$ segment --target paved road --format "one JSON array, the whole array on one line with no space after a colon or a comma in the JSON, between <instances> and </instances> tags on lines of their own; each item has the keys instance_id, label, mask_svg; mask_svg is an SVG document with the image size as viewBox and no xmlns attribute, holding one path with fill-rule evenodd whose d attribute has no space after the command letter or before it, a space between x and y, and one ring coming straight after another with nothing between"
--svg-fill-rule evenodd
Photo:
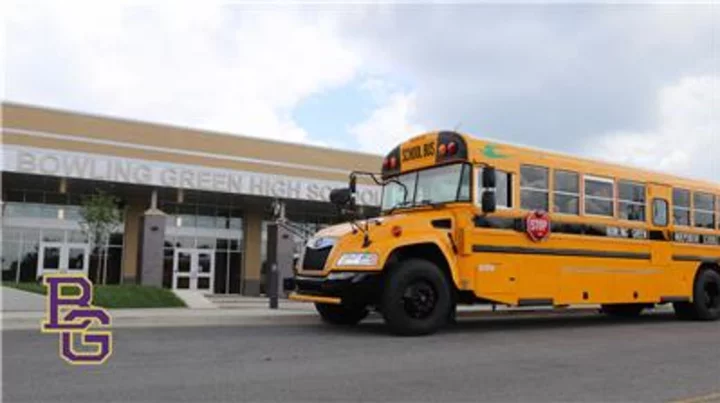
<instances>
[{"instance_id":1,"label":"paved road","mask_svg":"<svg viewBox=\"0 0 720 403\"><path fill-rule=\"evenodd\" d=\"M592 315L568 318L490 318L463 320L456 326L429 338L400 338L386 334L383 326L374 321L351 329L331 328L317 323L270 326L116 329L115 352L105 367L69 367L57 357L56 337L32 331L3 331L3 394L6 402L27 401L79 402L136 401L198 402L205 401L358 401L391 402L400 401L579 402L662 402L720 393L720 323L679 322L667 315L655 315L630 323Z\"/></svg>"}]
</instances>

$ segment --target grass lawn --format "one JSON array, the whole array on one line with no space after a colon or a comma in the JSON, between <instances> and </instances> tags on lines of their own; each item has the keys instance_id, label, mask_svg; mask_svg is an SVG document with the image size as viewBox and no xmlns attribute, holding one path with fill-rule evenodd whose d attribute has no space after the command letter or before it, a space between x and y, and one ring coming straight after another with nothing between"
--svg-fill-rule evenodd
<instances>
[{"instance_id":1,"label":"grass lawn","mask_svg":"<svg viewBox=\"0 0 720 403\"><path fill-rule=\"evenodd\" d=\"M181 300L170 290L162 288L138 285L95 285L93 292L93 304L105 308L154 308L177 307L185 307L185 303ZM3 282L3 286L11 287L22 290L41 294L46 294L45 285L36 283L7 283ZM67 290L76 291L75 287ZM68 296L72 293L68 291Z\"/></svg>"}]
</instances>

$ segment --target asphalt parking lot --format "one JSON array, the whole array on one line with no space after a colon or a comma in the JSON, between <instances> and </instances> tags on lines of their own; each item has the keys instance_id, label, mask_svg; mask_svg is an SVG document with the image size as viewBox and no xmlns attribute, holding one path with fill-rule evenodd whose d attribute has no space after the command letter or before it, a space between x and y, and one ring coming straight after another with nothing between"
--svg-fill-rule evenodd
<instances>
[{"instance_id":1,"label":"asphalt parking lot","mask_svg":"<svg viewBox=\"0 0 720 403\"><path fill-rule=\"evenodd\" d=\"M125 329L115 330L115 351L107 364L99 367L72 367L58 358L57 337L33 331L3 331L3 397L6 402L38 401L67 402L134 401L200 402L211 401L335 401L552 402L609 402L718 401L720 389L720 323L681 322L666 314L655 314L636 321L615 320L596 315L584 315L529 318L470 318L431 337L403 338L388 335L379 321L371 321L354 328L332 328L317 322L279 325Z\"/></svg>"}]
</instances>

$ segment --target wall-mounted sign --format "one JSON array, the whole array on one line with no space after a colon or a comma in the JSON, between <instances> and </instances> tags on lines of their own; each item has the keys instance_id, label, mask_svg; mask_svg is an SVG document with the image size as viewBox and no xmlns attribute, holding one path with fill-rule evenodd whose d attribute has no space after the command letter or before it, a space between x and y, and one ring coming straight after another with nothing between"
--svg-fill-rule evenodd
<instances>
[{"instance_id":1,"label":"wall-mounted sign","mask_svg":"<svg viewBox=\"0 0 720 403\"><path fill-rule=\"evenodd\" d=\"M2 171L114 182L252 195L269 197L318 201L328 201L330 189L347 186L347 182L321 180L308 178L204 167L202 166L127 158L105 155L81 153L11 145L3 145ZM376 206L380 204L380 187L372 186L358 185L357 203L363 205Z\"/></svg>"}]
</instances>

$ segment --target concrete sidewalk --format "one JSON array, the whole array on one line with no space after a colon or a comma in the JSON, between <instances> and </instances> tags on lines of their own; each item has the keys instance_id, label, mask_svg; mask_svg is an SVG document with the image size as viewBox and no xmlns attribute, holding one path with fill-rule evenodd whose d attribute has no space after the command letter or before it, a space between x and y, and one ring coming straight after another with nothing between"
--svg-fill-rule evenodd
<instances>
[{"instance_id":1,"label":"concrete sidewalk","mask_svg":"<svg viewBox=\"0 0 720 403\"><path fill-rule=\"evenodd\" d=\"M46 308L45 296L9 287L2 286L4 287L0 287L0 293L2 293L2 311L19 311L44 312Z\"/></svg>"},{"instance_id":2,"label":"concrete sidewalk","mask_svg":"<svg viewBox=\"0 0 720 403\"><path fill-rule=\"evenodd\" d=\"M244 308L219 309L159 308L137 309L109 309L112 319L111 328L164 327L228 326L286 325L320 323L320 319L312 304L282 300L277 310L269 309L265 299L256 299L256 301L248 300ZM494 313L491 306L463 306L458 308L458 319L480 317L523 317L532 316L592 314L597 312L597 307L582 307L553 310L548 308L514 308L498 307ZM43 311L10 311L2 313L2 330L39 330L45 315ZM379 314L373 313L370 318L380 319Z\"/></svg>"}]
</instances>

